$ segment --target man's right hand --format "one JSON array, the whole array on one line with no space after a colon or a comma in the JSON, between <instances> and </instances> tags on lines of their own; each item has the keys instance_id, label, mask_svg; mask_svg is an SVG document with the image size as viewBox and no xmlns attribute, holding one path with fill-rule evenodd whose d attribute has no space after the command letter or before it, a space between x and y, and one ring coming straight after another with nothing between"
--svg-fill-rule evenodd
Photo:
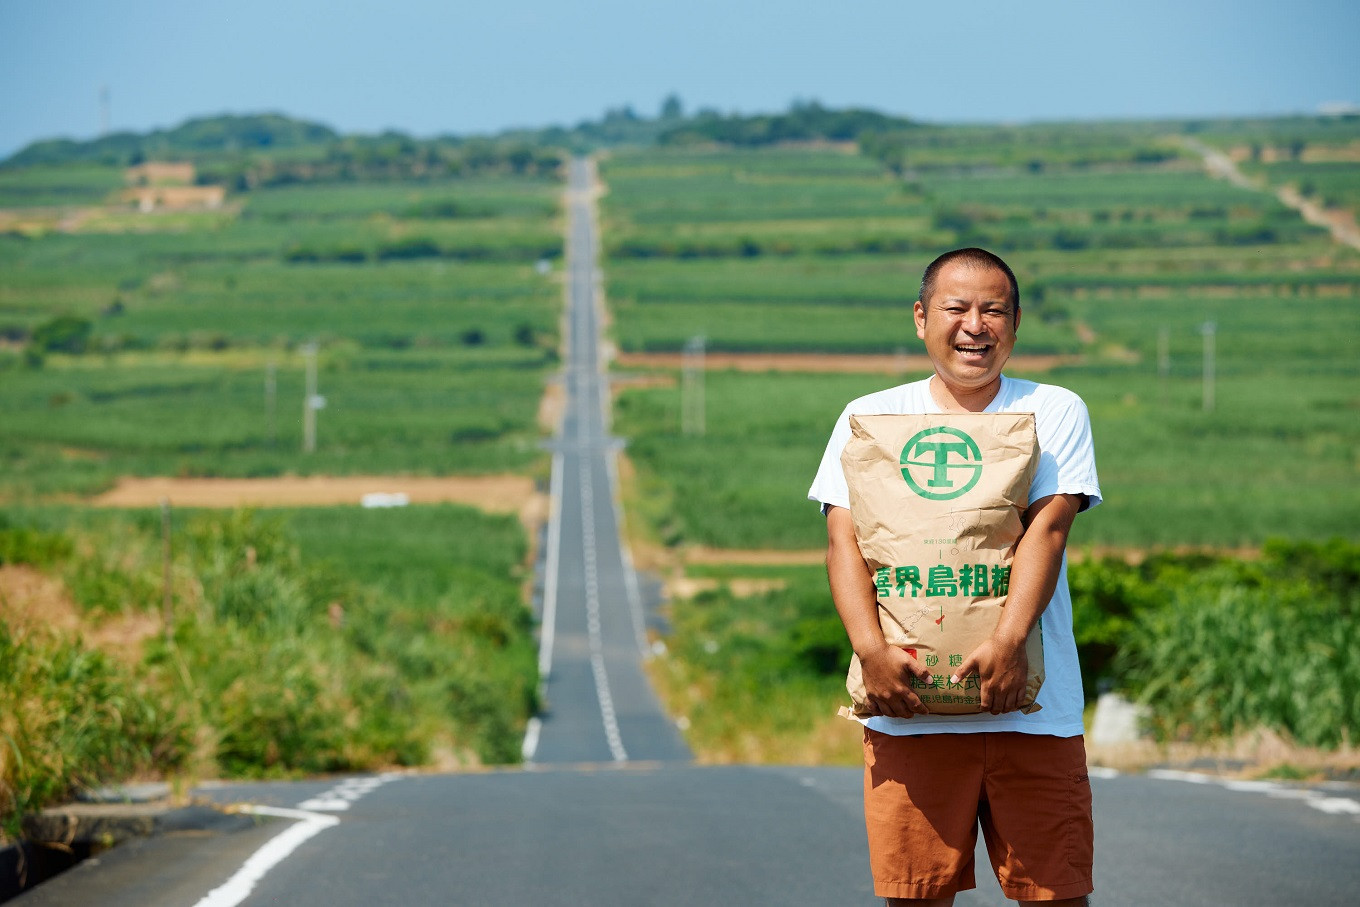
<instances>
[{"instance_id":1,"label":"man's right hand","mask_svg":"<svg viewBox=\"0 0 1360 907\"><path fill-rule=\"evenodd\" d=\"M890 717L909 718L916 714L926 714L927 710L910 684L913 676L926 685L931 682L931 672L902 648L885 643L859 655L867 703L876 714Z\"/></svg>"}]
</instances>

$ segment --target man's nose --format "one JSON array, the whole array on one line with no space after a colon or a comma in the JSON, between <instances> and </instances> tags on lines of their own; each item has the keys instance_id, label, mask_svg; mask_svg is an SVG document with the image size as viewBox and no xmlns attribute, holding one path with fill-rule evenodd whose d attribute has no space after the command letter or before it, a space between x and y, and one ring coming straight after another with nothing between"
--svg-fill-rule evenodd
<instances>
[{"instance_id":1,"label":"man's nose","mask_svg":"<svg viewBox=\"0 0 1360 907\"><path fill-rule=\"evenodd\" d=\"M981 311L977 309L969 309L964 313L962 326L965 331L972 334L979 334L985 331L984 322Z\"/></svg>"}]
</instances>

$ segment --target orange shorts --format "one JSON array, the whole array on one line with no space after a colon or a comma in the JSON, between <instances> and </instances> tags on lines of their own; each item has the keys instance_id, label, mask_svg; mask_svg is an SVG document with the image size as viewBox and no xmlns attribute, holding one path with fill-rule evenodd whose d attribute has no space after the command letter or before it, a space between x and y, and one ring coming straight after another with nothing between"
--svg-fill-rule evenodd
<instances>
[{"instance_id":1,"label":"orange shorts","mask_svg":"<svg viewBox=\"0 0 1360 907\"><path fill-rule=\"evenodd\" d=\"M1092 801L1082 736L1067 738L1017 733L933 734L893 736L866 729L864 737L865 771L864 803L872 872L877 897L937 898L975 887L974 864L977 830L980 822L992 865L1006 897L1018 900L1056 900L1084 896L1092 891L1093 847Z\"/></svg>"}]
</instances>

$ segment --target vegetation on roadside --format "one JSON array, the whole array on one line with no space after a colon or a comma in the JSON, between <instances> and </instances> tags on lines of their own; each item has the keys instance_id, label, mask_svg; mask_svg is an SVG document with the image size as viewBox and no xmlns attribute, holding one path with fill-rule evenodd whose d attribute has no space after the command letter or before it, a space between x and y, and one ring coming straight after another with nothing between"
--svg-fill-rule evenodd
<instances>
[{"instance_id":1,"label":"vegetation on roadside","mask_svg":"<svg viewBox=\"0 0 1360 907\"><path fill-rule=\"evenodd\" d=\"M521 593L526 544L517 521L450 506L379 511L343 510L200 512L175 517L169 633L164 620L159 515L38 511L0 525L0 815L5 833L14 835L22 814L91 786L132 776L272 777L435 763L446 766L516 761L524 723L537 706L537 679L528 612Z\"/></svg>"},{"instance_id":2,"label":"vegetation on roadside","mask_svg":"<svg viewBox=\"0 0 1360 907\"><path fill-rule=\"evenodd\" d=\"M1301 745L1331 749L1354 743L1360 710L1360 544L1338 540L1318 544L1274 541L1267 544L1259 558L1247 561L1222 556L1158 554L1132 565L1118 558L1083 559L1069 565L1080 659L1088 701L1106 689L1119 689L1149 707L1156 740L1204 742L1263 728ZM703 760L724 762L857 761L859 735L834 712L848 701L844 683L851 650L830 601L823 568L733 566L690 569L714 587L672 602L668 657L651 668L670 704L688 723L687 738Z\"/></svg>"}]
</instances>

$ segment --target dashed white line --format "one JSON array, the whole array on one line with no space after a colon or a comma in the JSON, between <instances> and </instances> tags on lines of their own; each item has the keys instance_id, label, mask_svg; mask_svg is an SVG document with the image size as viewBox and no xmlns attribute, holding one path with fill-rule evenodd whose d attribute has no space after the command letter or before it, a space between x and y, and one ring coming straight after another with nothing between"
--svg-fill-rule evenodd
<instances>
[{"instance_id":1,"label":"dashed white line","mask_svg":"<svg viewBox=\"0 0 1360 907\"><path fill-rule=\"evenodd\" d=\"M1351 799L1320 796L1318 798L1307 801L1310 806L1326 813L1334 815L1350 814L1360 816L1360 802Z\"/></svg>"},{"instance_id":2,"label":"dashed white line","mask_svg":"<svg viewBox=\"0 0 1360 907\"><path fill-rule=\"evenodd\" d=\"M605 665L599 597L595 527L592 505L594 494L589 460L582 458L580 469L580 482L587 621L591 666L607 742L613 759L617 762L627 761L628 756L622 742Z\"/></svg>"},{"instance_id":3,"label":"dashed white line","mask_svg":"<svg viewBox=\"0 0 1360 907\"><path fill-rule=\"evenodd\" d=\"M1148 772L1149 777L1161 780L1171 780L1197 784L1207 784L1214 780L1211 776L1201 773L1190 772L1177 770L1159 770L1155 769Z\"/></svg>"},{"instance_id":4,"label":"dashed white line","mask_svg":"<svg viewBox=\"0 0 1360 907\"><path fill-rule=\"evenodd\" d=\"M389 773L381 775L358 777L344 780L327 792L298 804L299 810L328 812L347 811L352 803L373 790L401 776L393 773Z\"/></svg>"},{"instance_id":5,"label":"dashed white line","mask_svg":"<svg viewBox=\"0 0 1360 907\"><path fill-rule=\"evenodd\" d=\"M535 755L541 732L542 722L538 716L533 716L527 721L525 736L522 746L522 758L525 763L530 763Z\"/></svg>"},{"instance_id":6,"label":"dashed white line","mask_svg":"<svg viewBox=\"0 0 1360 907\"><path fill-rule=\"evenodd\" d=\"M1296 800L1330 815L1353 815L1360 819L1360 800L1343 797L1331 797L1320 791L1288 786L1274 781L1225 779L1197 772L1170 770L1152 770L1147 773L1152 778L1198 784L1215 784L1229 790L1240 792L1259 793L1277 799Z\"/></svg>"}]
</instances>

